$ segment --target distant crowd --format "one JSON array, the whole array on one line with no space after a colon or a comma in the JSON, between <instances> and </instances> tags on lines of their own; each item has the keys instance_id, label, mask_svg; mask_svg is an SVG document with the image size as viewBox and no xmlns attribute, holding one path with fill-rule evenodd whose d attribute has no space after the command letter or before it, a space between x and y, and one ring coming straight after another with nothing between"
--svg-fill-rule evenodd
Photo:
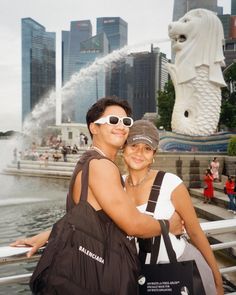
<instances>
[{"instance_id":1,"label":"distant crowd","mask_svg":"<svg viewBox=\"0 0 236 295\"><path fill-rule=\"evenodd\" d=\"M81 132L79 136L79 147L76 143L72 146L63 141L60 136L54 136L52 135L47 138L43 138L39 146L34 142L32 142L31 147L27 148L22 151L18 151L17 148L14 148L13 153L13 162L18 164L18 169L20 169L20 161L25 160L38 161L43 162L45 167L49 166L48 165L48 161L51 159L56 162L61 159L65 162L67 162L67 154L79 154L79 148L83 148L88 146L88 138L85 134ZM39 152L41 147L47 147L44 152Z\"/></svg>"},{"instance_id":2,"label":"distant crowd","mask_svg":"<svg viewBox=\"0 0 236 295\"><path fill-rule=\"evenodd\" d=\"M206 170L203 181L204 181L204 188L203 193L204 197L204 201L205 205L206 203L210 204L214 198L214 182L220 182L220 178L219 173L220 164L217 158L218 157L214 157L208 168ZM224 184L224 191L225 195L227 195L229 200L228 207L228 211L234 214L236 214L236 188L235 175L228 175L226 180Z\"/></svg>"}]
</instances>

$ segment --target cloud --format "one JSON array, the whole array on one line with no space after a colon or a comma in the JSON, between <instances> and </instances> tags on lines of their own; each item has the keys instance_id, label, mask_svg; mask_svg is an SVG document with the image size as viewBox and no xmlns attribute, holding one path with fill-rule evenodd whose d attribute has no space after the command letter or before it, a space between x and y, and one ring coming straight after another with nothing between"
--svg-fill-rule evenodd
<instances>
[{"instance_id":1,"label":"cloud","mask_svg":"<svg viewBox=\"0 0 236 295\"><path fill-rule=\"evenodd\" d=\"M21 66L20 37L19 32L17 32L10 27L4 26L0 26L0 40L2 40L0 48L0 79L1 83L0 92L0 131L6 130L13 129L20 130L20 122L21 90Z\"/></svg>"},{"instance_id":2,"label":"cloud","mask_svg":"<svg viewBox=\"0 0 236 295\"><path fill-rule=\"evenodd\" d=\"M16 112L12 111L13 112L9 112L1 113L0 118L0 130L1 132L5 132L11 130L20 131L21 129L21 121L20 117Z\"/></svg>"}]
</instances>

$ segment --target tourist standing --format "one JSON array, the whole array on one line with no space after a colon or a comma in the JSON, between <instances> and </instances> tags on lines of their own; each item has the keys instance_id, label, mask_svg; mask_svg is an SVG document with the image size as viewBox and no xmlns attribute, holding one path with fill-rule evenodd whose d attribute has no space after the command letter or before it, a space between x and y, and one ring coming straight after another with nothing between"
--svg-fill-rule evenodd
<instances>
[{"instance_id":1,"label":"tourist standing","mask_svg":"<svg viewBox=\"0 0 236 295\"><path fill-rule=\"evenodd\" d=\"M228 210L228 211L233 213L236 214L236 195L234 190L235 188L235 180L233 176L228 176L228 178L225 184L226 193L229 199Z\"/></svg>"},{"instance_id":2,"label":"tourist standing","mask_svg":"<svg viewBox=\"0 0 236 295\"><path fill-rule=\"evenodd\" d=\"M49 158L49 154L47 150L46 150L43 155L44 163L45 168L49 167L48 166Z\"/></svg>"},{"instance_id":3,"label":"tourist standing","mask_svg":"<svg viewBox=\"0 0 236 295\"><path fill-rule=\"evenodd\" d=\"M172 173L165 173L160 189L158 200L157 200L153 216L154 218L168 220L175 211L179 213L184 222L187 233L191 241L190 245L184 237L177 237L172 234L169 234L171 242L177 257L178 261L195 260L207 295L223 294L223 289L222 280L215 258L208 241L204 233L201 228L189 194L187 189L182 180L176 175ZM137 120L130 129L126 144L124 148L123 157L129 173L125 178L125 187L129 197L133 200L140 211L147 214L152 214L147 209L149 196L151 189L155 187L155 193L158 187L153 183L160 172L151 168L158 147L159 139L158 130L152 123L146 120ZM157 259L157 263L169 263L167 252L162 237L161 239L159 251ZM150 254L147 254L145 263L150 263ZM142 254L146 254L144 250Z\"/></svg>"},{"instance_id":4,"label":"tourist standing","mask_svg":"<svg viewBox=\"0 0 236 295\"><path fill-rule=\"evenodd\" d=\"M13 151L13 163L17 163L17 148L15 147Z\"/></svg>"},{"instance_id":5,"label":"tourist standing","mask_svg":"<svg viewBox=\"0 0 236 295\"><path fill-rule=\"evenodd\" d=\"M65 143L61 148L61 152L63 156L63 161L66 162L67 162L67 158L68 150L66 146L65 147Z\"/></svg>"},{"instance_id":6,"label":"tourist standing","mask_svg":"<svg viewBox=\"0 0 236 295\"><path fill-rule=\"evenodd\" d=\"M87 135L84 135L84 141L86 148L88 144L88 139Z\"/></svg>"},{"instance_id":7,"label":"tourist standing","mask_svg":"<svg viewBox=\"0 0 236 295\"><path fill-rule=\"evenodd\" d=\"M84 135L81 131L79 138L80 143L80 147L84 147L85 142L84 141Z\"/></svg>"},{"instance_id":8,"label":"tourist standing","mask_svg":"<svg viewBox=\"0 0 236 295\"><path fill-rule=\"evenodd\" d=\"M210 168L213 176L214 182L218 182L219 180L219 170L220 164L217 158L218 157L214 157L211 163L210 164Z\"/></svg>"},{"instance_id":9,"label":"tourist standing","mask_svg":"<svg viewBox=\"0 0 236 295\"><path fill-rule=\"evenodd\" d=\"M213 182L214 180L213 175L211 171L211 169L206 169L206 172L204 178L204 193L203 191L204 197L204 203L211 203L211 201L214 196L214 191Z\"/></svg>"}]
</instances>

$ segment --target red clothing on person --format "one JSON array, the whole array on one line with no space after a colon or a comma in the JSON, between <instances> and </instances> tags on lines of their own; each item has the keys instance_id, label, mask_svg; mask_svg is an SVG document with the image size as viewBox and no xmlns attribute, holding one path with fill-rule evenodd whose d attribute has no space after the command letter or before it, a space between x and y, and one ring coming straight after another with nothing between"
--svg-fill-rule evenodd
<instances>
[{"instance_id":1,"label":"red clothing on person","mask_svg":"<svg viewBox=\"0 0 236 295\"><path fill-rule=\"evenodd\" d=\"M227 194L234 194L235 182L233 181L230 182L228 179L225 184Z\"/></svg>"},{"instance_id":2,"label":"red clothing on person","mask_svg":"<svg viewBox=\"0 0 236 295\"><path fill-rule=\"evenodd\" d=\"M213 180L214 180L213 176L212 176L208 174L209 175L205 175L204 178L204 185L208 187L206 188L204 188L204 196L208 198L213 198L214 196Z\"/></svg>"}]
</instances>

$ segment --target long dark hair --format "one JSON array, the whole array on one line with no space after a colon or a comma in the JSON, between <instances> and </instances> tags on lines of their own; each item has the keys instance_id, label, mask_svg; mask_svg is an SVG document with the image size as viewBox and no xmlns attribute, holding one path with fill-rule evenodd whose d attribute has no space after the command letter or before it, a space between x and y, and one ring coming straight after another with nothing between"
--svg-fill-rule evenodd
<instances>
[{"instance_id":1,"label":"long dark hair","mask_svg":"<svg viewBox=\"0 0 236 295\"><path fill-rule=\"evenodd\" d=\"M228 180L231 184L233 181L233 177L232 176L228 176Z\"/></svg>"},{"instance_id":2,"label":"long dark hair","mask_svg":"<svg viewBox=\"0 0 236 295\"><path fill-rule=\"evenodd\" d=\"M209 169L206 169L206 175L211 175L212 177L213 173L212 175L211 169L207 168Z\"/></svg>"}]
</instances>

